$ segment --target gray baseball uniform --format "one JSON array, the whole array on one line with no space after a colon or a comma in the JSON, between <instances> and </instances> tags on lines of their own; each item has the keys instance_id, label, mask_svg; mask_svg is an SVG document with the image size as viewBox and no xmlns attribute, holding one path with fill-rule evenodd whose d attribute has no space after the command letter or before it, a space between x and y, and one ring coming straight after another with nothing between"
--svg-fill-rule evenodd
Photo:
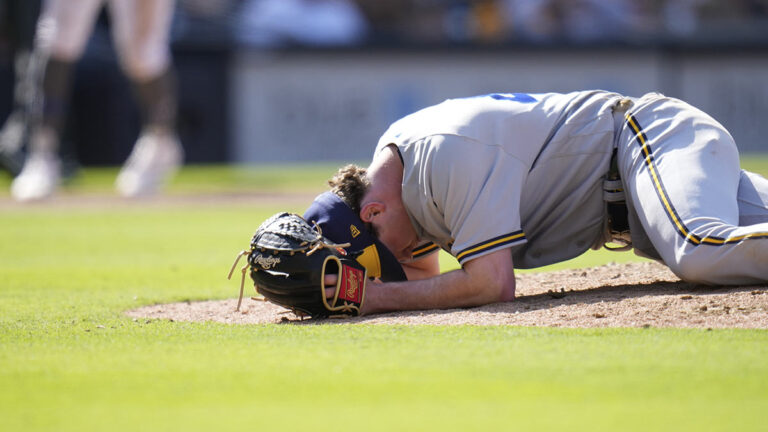
<instances>
[{"instance_id":1,"label":"gray baseball uniform","mask_svg":"<svg viewBox=\"0 0 768 432\"><path fill-rule=\"evenodd\" d=\"M376 151L395 143L404 163L402 198L417 234L451 252L461 263L503 248L511 248L515 267L531 268L569 259L604 241L606 213L604 181L615 149L629 209L633 244L645 255L662 258L675 272L688 279L717 283L733 283L768 279L768 185L762 177L740 173L735 145L725 130L705 114L681 102L655 95L631 101L614 92L589 91L566 94L497 94L450 100L414 113L394 123L380 139ZM720 178L707 179L721 157L727 158L728 184L708 195L712 200L699 197ZM751 212L762 225L738 226L741 211ZM749 195L739 188L739 181L753 186L749 205L737 202L737 197ZM719 142L720 152L704 164L710 143ZM735 266L733 271L703 272L702 266L711 269L713 265ZM682 149L689 153L685 164L680 165L682 156L668 154ZM700 251L699 243L717 251ZM687 256L703 262L696 267ZM699 170L685 167L702 163Z\"/></svg>"}]
</instances>

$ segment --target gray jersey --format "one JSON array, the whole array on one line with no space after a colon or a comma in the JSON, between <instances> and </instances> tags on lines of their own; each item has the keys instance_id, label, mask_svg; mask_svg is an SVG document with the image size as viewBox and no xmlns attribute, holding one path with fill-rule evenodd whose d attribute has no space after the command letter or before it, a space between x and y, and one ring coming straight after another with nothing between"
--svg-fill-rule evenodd
<instances>
[{"instance_id":1,"label":"gray jersey","mask_svg":"<svg viewBox=\"0 0 768 432\"><path fill-rule=\"evenodd\" d=\"M608 170L614 146L614 122L612 108L622 95L603 91L586 91L566 94L495 94L447 101L412 114L394 123L380 139L376 152L392 143L398 147L404 166L402 198L416 231L423 239L432 241L452 253L461 263L503 248L512 248L515 266L521 268L536 267L572 258L586 251L602 234L604 219L602 180Z\"/></svg>"}]
</instances>

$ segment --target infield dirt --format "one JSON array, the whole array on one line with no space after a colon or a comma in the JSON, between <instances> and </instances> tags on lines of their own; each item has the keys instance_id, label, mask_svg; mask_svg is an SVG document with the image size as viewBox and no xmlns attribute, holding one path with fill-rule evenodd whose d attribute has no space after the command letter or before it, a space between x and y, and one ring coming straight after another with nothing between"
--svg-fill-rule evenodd
<instances>
[{"instance_id":1,"label":"infield dirt","mask_svg":"<svg viewBox=\"0 0 768 432\"><path fill-rule=\"evenodd\" d=\"M612 264L591 268L550 272L518 274L517 300L474 308L390 313L343 319L303 320L282 308L258 299L244 299L240 312L235 310L238 299L153 305L129 311L128 315L138 319L167 319L177 321L211 321L234 324L262 324L266 323L305 324L327 323L338 324L518 325L524 326L575 327L683 327L706 328L768 328L768 286L715 287L682 282L664 266L653 262Z\"/></svg>"}]
</instances>

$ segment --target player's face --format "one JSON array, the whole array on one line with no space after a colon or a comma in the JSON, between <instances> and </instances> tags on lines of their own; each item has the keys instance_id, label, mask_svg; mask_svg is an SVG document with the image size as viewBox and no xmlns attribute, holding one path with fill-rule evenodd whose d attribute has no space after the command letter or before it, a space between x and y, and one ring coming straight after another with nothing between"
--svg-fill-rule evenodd
<instances>
[{"instance_id":1,"label":"player's face","mask_svg":"<svg viewBox=\"0 0 768 432\"><path fill-rule=\"evenodd\" d=\"M371 222L371 226L373 233L390 251L400 262L404 262L412 260L412 251L417 245L418 239L416 234L412 227L410 220L404 212L392 212L390 211L381 213L381 217L377 218Z\"/></svg>"}]
</instances>

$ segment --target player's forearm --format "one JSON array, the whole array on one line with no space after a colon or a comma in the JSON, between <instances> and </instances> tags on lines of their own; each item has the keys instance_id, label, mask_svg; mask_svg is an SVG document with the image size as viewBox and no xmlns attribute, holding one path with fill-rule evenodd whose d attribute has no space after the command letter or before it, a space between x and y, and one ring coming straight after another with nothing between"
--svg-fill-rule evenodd
<instances>
[{"instance_id":1,"label":"player's forearm","mask_svg":"<svg viewBox=\"0 0 768 432\"><path fill-rule=\"evenodd\" d=\"M474 278L464 270L460 269L426 279L413 281L371 284L367 287L365 303L363 307L364 313L376 313L399 310L445 309L449 308L477 306L511 299L514 294L514 282L511 288L512 296L509 295L510 287L503 287L488 281L478 280Z\"/></svg>"}]
</instances>

